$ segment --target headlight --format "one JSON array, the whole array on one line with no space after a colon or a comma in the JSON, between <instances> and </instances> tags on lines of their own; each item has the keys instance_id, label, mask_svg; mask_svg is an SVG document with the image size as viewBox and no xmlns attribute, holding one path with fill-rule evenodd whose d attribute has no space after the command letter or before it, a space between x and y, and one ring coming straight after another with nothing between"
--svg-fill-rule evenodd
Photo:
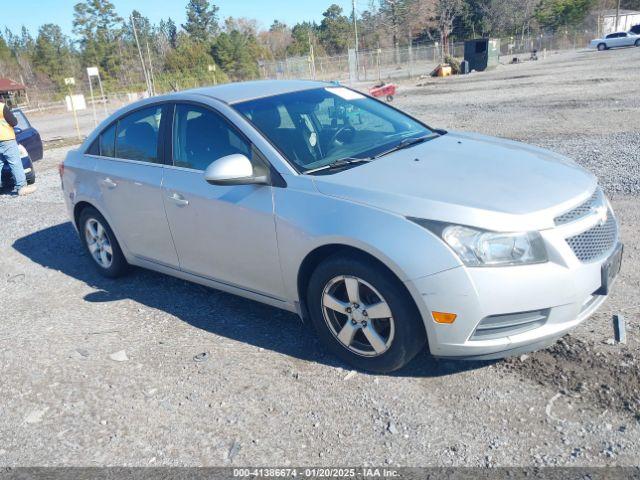
<instances>
[{"instance_id":1,"label":"headlight","mask_svg":"<svg viewBox=\"0 0 640 480\"><path fill-rule=\"evenodd\" d=\"M542 263L548 261L547 253L541 235L537 232L507 233L493 232L457 225L447 225L416 219L411 219L415 222L439 235L453 250L465 265L474 267L489 266L504 266Z\"/></svg>"}]
</instances>

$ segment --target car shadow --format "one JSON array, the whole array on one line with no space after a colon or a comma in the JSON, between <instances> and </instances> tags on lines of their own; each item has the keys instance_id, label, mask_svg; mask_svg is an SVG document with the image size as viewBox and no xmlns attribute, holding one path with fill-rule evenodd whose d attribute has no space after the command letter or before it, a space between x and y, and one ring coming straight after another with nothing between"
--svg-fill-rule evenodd
<instances>
[{"instance_id":1,"label":"car shadow","mask_svg":"<svg viewBox=\"0 0 640 480\"><path fill-rule=\"evenodd\" d=\"M273 351L306 361L317 362L336 367L350 368L325 350L310 327L302 323L297 315L237 296L212 289L166 275L142 269L134 269L128 276L115 280L104 278L97 273L81 245L76 232L71 223L67 222L38 231L15 241L13 246L18 252L44 267L55 270L81 281L92 287L95 291L85 296L83 300L93 303L103 303L129 299L151 308L165 312L197 328L231 339ZM444 361L434 359L424 352L406 367L389 375L395 376L434 377L450 375L487 366L492 362L466 362Z\"/></svg>"}]
</instances>

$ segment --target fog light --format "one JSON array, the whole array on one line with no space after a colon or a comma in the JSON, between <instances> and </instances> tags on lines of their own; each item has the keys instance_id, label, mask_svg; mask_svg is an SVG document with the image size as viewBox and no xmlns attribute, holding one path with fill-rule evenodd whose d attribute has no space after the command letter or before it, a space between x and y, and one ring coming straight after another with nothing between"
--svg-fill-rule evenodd
<instances>
[{"instance_id":1,"label":"fog light","mask_svg":"<svg viewBox=\"0 0 640 480\"><path fill-rule=\"evenodd\" d=\"M436 323L445 324L453 324L456 319L458 314L443 312L432 312L432 316L434 320Z\"/></svg>"}]
</instances>

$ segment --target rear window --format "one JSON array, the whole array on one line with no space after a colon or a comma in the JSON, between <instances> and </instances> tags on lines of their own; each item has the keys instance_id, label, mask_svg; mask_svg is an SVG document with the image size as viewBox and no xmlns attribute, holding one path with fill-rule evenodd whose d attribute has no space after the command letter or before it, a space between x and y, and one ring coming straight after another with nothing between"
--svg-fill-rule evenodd
<instances>
[{"instance_id":1,"label":"rear window","mask_svg":"<svg viewBox=\"0 0 640 480\"><path fill-rule=\"evenodd\" d=\"M24 130L32 127L23 112L19 110L15 110L12 112L14 115L18 123L17 123L16 127L21 129Z\"/></svg>"}]
</instances>

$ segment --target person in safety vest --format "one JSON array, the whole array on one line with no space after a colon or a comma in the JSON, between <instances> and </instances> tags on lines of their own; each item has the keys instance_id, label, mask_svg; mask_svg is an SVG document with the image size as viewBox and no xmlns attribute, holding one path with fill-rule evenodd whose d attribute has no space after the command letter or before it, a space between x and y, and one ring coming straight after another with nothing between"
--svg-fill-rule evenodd
<instances>
[{"instance_id":1,"label":"person in safety vest","mask_svg":"<svg viewBox=\"0 0 640 480\"><path fill-rule=\"evenodd\" d=\"M0 172L6 162L14 178L14 187L11 194L23 196L34 192L36 188L32 185L28 186L14 129L18 122L8 105L0 101L0 111L2 112L0 116Z\"/></svg>"}]
</instances>

